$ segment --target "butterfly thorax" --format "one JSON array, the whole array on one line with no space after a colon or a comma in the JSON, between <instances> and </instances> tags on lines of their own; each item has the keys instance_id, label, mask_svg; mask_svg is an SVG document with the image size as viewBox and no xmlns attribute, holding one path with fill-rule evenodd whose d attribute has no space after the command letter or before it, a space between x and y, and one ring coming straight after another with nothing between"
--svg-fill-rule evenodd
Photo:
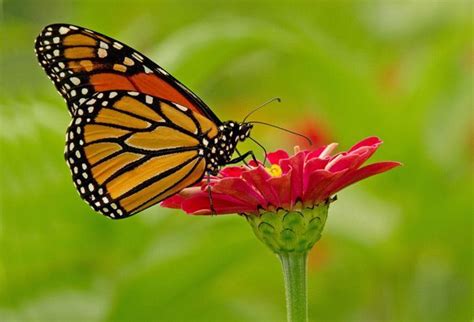
<instances>
[{"instance_id":1,"label":"butterfly thorax","mask_svg":"<svg viewBox=\"0 0 474 322\"><path fill-rule=\"evenodd\" d=\"M221 167L227 164L231 160L236 148L238 142L244 140L249 137L252 125L248 123L237 123L232 121L228 121L220 125L218 134L213 139L209 140L205 137L202 142L207 162L207 169L211 174L216 175Z\"/></svg>"}]
</instances>

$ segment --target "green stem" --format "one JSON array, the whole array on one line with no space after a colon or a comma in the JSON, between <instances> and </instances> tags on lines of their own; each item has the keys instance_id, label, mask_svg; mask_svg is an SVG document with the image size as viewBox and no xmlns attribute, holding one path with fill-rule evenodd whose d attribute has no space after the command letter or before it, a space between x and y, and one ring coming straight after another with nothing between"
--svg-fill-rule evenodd
<instances>
[{"instance_id":1,"label":"green stem","mask_svg":"<svg viewBox=\"0 0 474 322\"><path fill-rule=\"evenodd\" d=\"M286 294L287 316L288 322L308 322L307 289L306 285L307 277L307 252L282 252L278 254L281 262L284 276Z\"/></svg>"}]
</instances>

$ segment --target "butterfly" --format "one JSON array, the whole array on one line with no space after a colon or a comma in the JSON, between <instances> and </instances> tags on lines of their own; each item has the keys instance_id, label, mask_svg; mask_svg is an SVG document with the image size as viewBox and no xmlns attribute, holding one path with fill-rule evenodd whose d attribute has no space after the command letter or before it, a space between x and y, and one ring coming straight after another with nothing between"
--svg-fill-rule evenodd
<instances>
[{"instance_id":1,"label":"butterfly","mask_svg":"<svg viewBox=\"0 0 474 322\"><path fill-rule=\"evenodd\" d=\"M72 119L66 133L65 160L71 171L74 184L80 195L94 210L114 219L127 218L161 201L202 180L204 176L217 175L220 168L227 164L240 162L251 156L255 159L252 150L240 155L236 149L237 144L250 136L252 123L229 121L222 122L201 99L162 68L132 48L105 35L77 26L66 24L53 24L45 27L35 41L35 51L40 64L66 102ZM232 158L235 151L239 157Z\"/></svg>"}]
</instances>

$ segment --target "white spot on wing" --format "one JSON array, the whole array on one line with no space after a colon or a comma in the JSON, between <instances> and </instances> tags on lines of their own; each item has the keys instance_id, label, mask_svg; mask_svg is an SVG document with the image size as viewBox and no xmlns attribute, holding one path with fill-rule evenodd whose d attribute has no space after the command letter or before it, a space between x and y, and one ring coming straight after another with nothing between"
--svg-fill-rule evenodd
<instances>
[{"instance_id":1,"label":"white spot on wing","mask_svg":"<svg viewBox=\"0 0 474 322\"><path fill-rule=\"evenodd\" d=\"M189 109L181 105L177 104L175 104L176 107L182 111L186 111Z\"/></svg>"},{"instance_id":2,"label":"white spot on wing","mask_svg":"<svg viewBox=\"0 0 474 322\"><path fill-rule=\"evenodd\" d=\"M71 77L70 79L71 83L75 85L79 85L80 83L80 79L76 77Z\"/></svg>"},{"instance_id":3,"label":"white spot on wing","mask_svg":"<svg viewBox=\"0 0 474 322\"><path fill-rule=\"evenodd\" d=\"M165 75L169 75L169 73L165 71L165 70L160 67L158 67L157 70L161 73Z\"/></svg>"},{"instance_id":4,"label":"white spot on wing","mask_svg":"<svg viewBox=\"0 0 474 322\"><path fill-rule=\"evenodd\" d=\"M133 52L135 53L132 53L132 56L138 60L142 62L143 61L143 57L139 54L137 52Z\"/></svg>"},{"instance_id":5,"label":"white spot on wing","mask_svg":"<svg viewBox=\"0 0 474 322\"><path fill-rule=\"evenodd\" d=\"M129 57L125 57L123 61L124 64L128 66L132 66L134 65L134 61L130 58Z\"/></svg>"},{"instance_id":6,"label":"white spot on wing","mask_svg":"<svg viewBox=\"0 0 474 322\"><path fill-rule=\"evenodd\" d=\"M97 52L98 56L101 58L103 58L107 56L107 51L105 49L101 48L99 48Z\"/></svg>"},{"instance_id":7,"label":"white spot on wing","mask_svg":"<svg viewBox=\"0 0 474 322\"><path fill-rule=\"evenodd\" d=\"M65 34L69 32L71 30L68 28L63 26L59 28L59 33L61 34Z\"/></svg>"}]
</instances>

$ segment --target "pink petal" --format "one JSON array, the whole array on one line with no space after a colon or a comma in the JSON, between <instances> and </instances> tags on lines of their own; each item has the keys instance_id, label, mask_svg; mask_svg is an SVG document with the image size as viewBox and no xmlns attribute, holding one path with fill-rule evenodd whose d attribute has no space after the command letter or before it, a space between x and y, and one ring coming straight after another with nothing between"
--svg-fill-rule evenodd
<instances>
[{"instance_id":1,"label":"pink petal","mask_svg":"<svg viewBox=\"0 0 474 322\"><path fill-rule=\"evenodd\" d=\"M328 186L337 180L343 173L334 173L324 170L317 170L309 175L308 181L308 185L305 189L304 198L303 198L305 202L314 203L320 202L326 199L323 195Z\"/></svg>"},{"instance_id":2,"label":"pink petal","mask_svg":"<svg viewBox=\"0 0 474 322\"><path fill-rule=\"evenodd\" d=\"M383 141L379 138L374 136L375 137L369 137L360 141L353 146L351 148L348 152L351 152L361 147L366 146L376 146L380 145Z\"/></svg>"},{"instance_id":3,"label":"pink petal","mask_svg":"<svg viewBox=\"0 0 474 322\"><path fill-rule=\"evenodd\" d=\"M221 170L220 173L223 177L240 177L242 173L244 170L242 167L238 166L228 166L230 167L226 167Z\"/></svg>"},{"instance_id":4,"label":"pink petal","mask_svg":"<svg viewBox=\"0 0 474 322\"><path fill-rule=\"evenodd\" d=\"M292 168L287 174L283 174L279 177L272 177L266 181L270 185L277 195L280 202L276 207L289 207L291 203L291 174Z\"/></svg>"},{"instance_id":5,"label":"pink petal","mask_svg":"<svg viewBox=\"0 0 474 322\"><path fill-rule=\"evenodd\" d=\"M181 205L184 200L184 198L178 194L176 194L164 200L160 203L160 206L168 208L172 208L177 209L181 208Z\"/></svg>"},{"instance_id":6,"label":"pink petal","mask_svg":"<svg viewBox=\"0 0 474 322\"><path fill-rule=\"evenodd\" d=\"M275 205L273 206L281 204L278 196L271 186L266 182L272 177L262 166L258 166L260 167L247 171L242 174L242 178L248 182L249 184L254 186L254 188L258 190L262 196L267 202L266 207L268 204Z\"/></svg>"},{"instance_id":7,"label":"pink petal","mask_svg":"<svg viewBox=\"0 0 474 322\"><path fill-rule=\"evenodd\" d=\"M194 186L183 189L183 190L178 194L184 198L186 198L200 192L205 190L206 188L207 190L207 185L200 183L200 185L198 186Z\"/></svg>"},{"instance_id":8,"label":"pink petal","mask_svg":"<svg viewBox=\"0 0 474 322\"><path fill-rule=\"evenodd\" d=\"M334 183L345 174L348 170L344 170L337 172L332 172L324 170L319 170L310 175L310 182L307 188L307 193L305 196L305 200L310 201L319 202L327 199L327 192Z\"/></svg>"},{"instance_id":9,"label":"pink petal","mask_svg":"<svg viewBox=\"0 0 474 322\"><path fill-rule=\"evenodd\" d=\"M314 158L306 162L304 170L304 172L308 174L317 170L320 170L325 168L329 161L329 159L324 159Z\"/></svg>"},{"instance_id":10,"label":"pink petal","mask_svg":"<svg viewBox=\"0 0 474 322\"><path fill-rule=\"evenodd\" d=\"M336 181L330 188L330 190L326 192L327 197L331 196L344 188L352 184L374 175L382 173L387 171L402 164L398 162L388 161L370 164L364 167L347 173Z\"/></svg>"},{"instance_id":11,"label":"pink petal","mask_svg":"<svg viewBox=\"0 0 474 322\"><path fill-rule=\"evenodd\" d=\"M291 173L291 180L290 178L291 186L287 188L290 190L291 200L291 205L293 205L298 199L302 199L303 195L303 178L304 164L305 154L302 152L300 152L288 159L283 159L279 162L283 170L285 168L284 173Z\"/></svg>"},{"instance_id":12,"label":"pink petal","mask_svg":"<svg viewBox=\"0 0 474 322\"><path fill-rule=\"evenodd\" d=\"M359 159L359 155L346 155L334 160L334 163L330 162L328 164L325 169L331 172L338 172L342 170L346 170L353 167L353 164Z\"/></svg>"},{"instance_id":13,"label":"pink petal","mask_svg":"<svg viewBox=\"0 0 474 322\"><path fill-rule=\"evenodd\" d=\"M258 167L259 165L263 165L263 163L258 160L257 161L259 162L255 162L255 160L251 159L253 160L248 161L248 164L252 167Z\"/></svg>"},{"instance_id":14,"label":"pink petal","mask_svg":"<svg viewBox=\"0 0 474 322\"><path fill-rule=\"evenodd\" d=\"M358 159L353 163L352 168L357 168L359 167L375 153L378 148L378 144L374 146L366 147L361 147L351 152L350 151L350 155L357 155Z\"/></svg>"},{"instance_id":15,"label":"pink petal","mask_svg":"<svg viewBox=\"0 0 474 322\"><path fill-rule=\"evenodd\" d=\"M239 201L252 206L256 208L259 205L266 205L266 202L260 194L247 182L241 178L235 178L227 177L229 178L224 178L215 184L212 188L212 192L224 194L232 197Z\"/></svg>"},{"instance_id":16,"label":"pink petal","mask_svg":"<svg viewBox=\"0 0 474 322\"><path fill-rule=\"evenodd\" d=\"M327 146L326 145L318 148L313 151L309 152L306 156L306 161L308 161L315 158L319 158L320 154L324 151Z\"/></svg>"},{"instance_id":17,"label":"pink petal","mask_svg":"<svg viewBox=\"0 0 474 322\"><path fill-rule=\"evenodd\" d=\"M361 146L352 151L348 153L340 153L345 156L338 158L338 160L332 164L328 170L330 170L333 172L339 171L345 169L354 169L359 167L368 159L373 155L378 148L381 141L377 141L380 142L370 146ZM376 141L367 139L360 142L365 142Z\"/></svg>"},{"instance_id":18,"label":"pink petal","mask_svg":"<svg viewBox=\"0 0 474 322\"><path fill-rule=\"evenodd\" d=\"M256 207L252 208L252 207L235 199L231 197L226 195L216 194L212 194L213 206L217 214L229 214L247 212L253 212L257 211ZM210 207L210 202L208 194L200 194L188 199L183 201L182 208L186 213L196 215L208 215L212 214Z\"/></svg>"},{"instance_id":19,"label":"pink petal","mask_svg":"<svg viewBox=\"0 0 474 322\"><path fill-rule=\"evenodd\" d=\"M279 162L281 159L285 159L289 158L289 156L287 152L283 150L278 150L274 152L272 152L267 154L267 159L269 160L271 164L279 164Z\"/></svg>"}]
</instances>

